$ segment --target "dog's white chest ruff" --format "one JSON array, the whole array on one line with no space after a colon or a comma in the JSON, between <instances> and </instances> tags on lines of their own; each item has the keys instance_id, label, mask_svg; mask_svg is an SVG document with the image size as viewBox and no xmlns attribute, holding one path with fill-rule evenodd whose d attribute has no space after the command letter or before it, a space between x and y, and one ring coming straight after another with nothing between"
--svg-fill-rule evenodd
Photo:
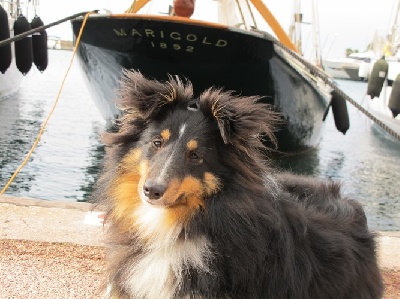
<instances>
[{"instance_id":1,"label":"dog's white chest ruff","mask_svg":"<svg viewBox=\"0 0 400 299\"><path fill-rule=\"evenodd\" d=\"M126 271L125 289L130 294L132 298L145 298L149 299L164 298L172 298L179 289L183 281L185 271L189 269L194 269L198 271L207 273L210 272L209 267L209 263L211 259L211 250L209 241L204 237L198 237L193 240L182 240L177 241L173 244L165 244L161 247L154 246L137 258L137 259Z\"/></svg>"}]
</instances>

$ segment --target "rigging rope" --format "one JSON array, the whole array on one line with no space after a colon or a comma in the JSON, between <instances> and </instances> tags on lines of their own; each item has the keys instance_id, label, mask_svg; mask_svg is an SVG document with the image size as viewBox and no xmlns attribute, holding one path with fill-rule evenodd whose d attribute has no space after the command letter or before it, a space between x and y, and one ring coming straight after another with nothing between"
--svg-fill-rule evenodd
<instances>
[{"instance_id":1,"label":"rigging rope","mask_svg":"<svg viewBox=\"0 0 400 299\"><path fill-rule=\"evenodd\" d=\"M244 17L243 12L241 6L239 2L239 0L236 0L236 3L240 14L243 22L243 24L246 30L248 29L245 18Z\"/></svg>"},{"instance_id":2,"label":"rigging rope","mask_svg":"<svg viewBox=\"0 0 400 299\"><path fill-rule=\"evenodd\" d=\"M389 134L396 139L400 141L400 134L393 130L388 126L372 114L349 96L342 90L338 87L334 81L324 72L319 68L309 62L287 47L282 43L271 35L264 31L254 30L265 35L271 39L277 45L283 50L301 63L309 69L312 74L320 78L338 94L355 107L363 113Z\"/></svg>"},{"instance_id":3,"label":"rigging rope","mask_svg":"<svg viewBox=\"0 0 400 299\"><path fill-rule=\"evenodd\" d=\"M95 11L87 12L83 12L72 15L63 19L61 19L52 23L30 30L13 37L0 41L0 47L7 45L13 42L18 41L26 37L35 33L40 32L46 29L54 26L67 21L89 14L97 13L99 11L97 10L93 10Z\"/></svg>"},{"instance_id":4,"label":"rigging rope","mask_svg":"<svg viewBox=\"0 0 400 299\"><path fill-rule=\"evenodd\" d=\"M6 191L22 168L26 165L33 152L38 144L51 117L58 103L64 84L71 68L78 48L83 30L86 24L87 18L92 14L97 12L93 11L90 12L84 12L85 16L77 38L71 59L67 70L62 82L58 93L55 101L41 128L35 141L33 145L24 160L17 169L14 173L0 192L0 196ZM73 16L81 16L84 14L82 13Z\"/></svg>"},{"instance_id":5,"label":"rigging rope","mask_svg":"<svg viewBox=\"0 0 400 299\"><path fill-rule=\"evenodd\" d=\"M250 0L246 0L247 7L249 12L250 12L251 17L255 28L258 28L253 12L253 9L252 11L249 1Z\"/></svg>"}]
</instances>

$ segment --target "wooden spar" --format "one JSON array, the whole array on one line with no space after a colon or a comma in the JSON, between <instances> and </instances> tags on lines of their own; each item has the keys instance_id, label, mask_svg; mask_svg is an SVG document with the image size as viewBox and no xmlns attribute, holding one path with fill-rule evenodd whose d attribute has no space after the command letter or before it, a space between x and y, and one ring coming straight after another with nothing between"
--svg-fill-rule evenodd
<instances>
[{"instance_id":1,"label":"wooden spar","mask_svg":"<svg viewBox=\"0 0 400 299\"><path fill-rule=\"evenodd\" d=\"M294 44L293 44L288 36L274 16L261 0L250 0L254 6L258 11L274 32L278 38L285 46L294 51L298 53L298 50ZM133 13L136 13L146 4L151 0L136 0L134 4Z\"/></svg>"},{"instance_id":2,"label":"wooden spar","mask_svg":"<svg viewBox=\"0 0 400 299\"><path fill-rule=\"evenodd\" d=\"M298 50L294 44L293 44L288 36L274 16L261 0L250 0L255 7L274 32L278 38L285 46L294 51L298 53Z\"/></svg>"},{"instance_id":3,"label":"wooden spar","mask_svg":"<svg viewBox=\"0 0 400 299\"><path fill-rule=\"evenodd\" d=\"M133 13L137 13L141 8L147 4L150 0L137 0L137 1L135 0L133 11Z\"/></svg>"}]
</instances>

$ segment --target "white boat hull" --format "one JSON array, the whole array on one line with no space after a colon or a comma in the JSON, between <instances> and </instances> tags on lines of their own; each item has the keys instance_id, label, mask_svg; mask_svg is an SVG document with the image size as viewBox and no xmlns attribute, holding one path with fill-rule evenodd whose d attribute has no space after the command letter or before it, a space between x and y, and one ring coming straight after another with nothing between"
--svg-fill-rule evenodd
<instances>
[{"instance_id":1,"label":"white boat hull","mask_svg":"<svg viewBox=\"0 0 400 299\"><path fill-rule=\"evenodd\" d=\"M2 100L11 96L18 92L23 77L15 65L15 61L13 59L10 66L4 74L0 73L0 100Z\"/></svg>"},{"instance_id":2,"label":"white boat hull","mask_svg":"<svg viewBox=\"0 0 400 299\"><path fill-rule=\"evenodd\" d=\"M0 71L0 101L13 95L19 90L21 82L23 77L17 68L15 62L14 44L11 44L12 60L9 68L5 72L3 75ZM9 18L10 37L14 36L13 24L14 26L14 18Z\"/></svg>"},{"instance_id":3,"label":"white boat hull","mask_svg":"<svg viewBox=\"0 0 400 299\"><path fill-rule=\"evenodd\" d=\"M360 63L346 62L340 59L336 59L338 60L324 60L323 63L324 68L326 72L334 78L339 79L354 80L358 81L362 79L359 76L359 71Z\"/></svg>"},{"instance_id":4,"label":"white boat hull","mask_svg":"<svg viewBox=\"0 0 400 299\"><path fill-rule=\"evenodd\" d=\"M400 136L400 114L394 119L392 113L388 106L390 95L392 90L392 86L387 86L385 82L385 84L379 98L370 99L368 103L368 111L382 123L393 131Z\"/></svg>"},{"instance_id":5,"label":"white boat hull","mask_svg":"<svg viewBox=\"0 0 400 299\"><path fill-rule=\"evenodd\" d=\"M348 57L333 59L327 59L322 62L326 72L336 79L346 79L358 81L368 79L371 69L371 60L376 60L376 56L373 52L370 51L362 53L352 53Z\"/></svg>"}]
</instances>

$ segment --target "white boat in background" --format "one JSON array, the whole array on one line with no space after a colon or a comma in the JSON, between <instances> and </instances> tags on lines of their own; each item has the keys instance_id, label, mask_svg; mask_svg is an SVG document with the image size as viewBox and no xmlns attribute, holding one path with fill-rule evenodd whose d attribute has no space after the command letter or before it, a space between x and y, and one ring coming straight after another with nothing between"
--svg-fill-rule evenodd
<instances>
[{"instance_id":1,"label":"white boat in background","mask_svg":"<svg viewBox=\"0 0 400 299\"><path fill-rule=\"evenodd\" d=\"M382 56L385 56L385 60L387 61L388 65L388 72L387 77L389 85L392 85L398 74L400 74L400 1L397 1L397 7L394 19L393 24L390 31L386 36L387 37L386 44L382 52Z\"/></svg>"},{"instance_id":2,"label":"white boat in background","mask_svg":"<svg viewBox=\"0 0 400 299\"><path fill-rule=\"evenodd\" d=\"M380 96L377 98L373 98L373 99L369 96L367 96L367 108L370 113L379 121L392 131L398 135L400 135L400 114L395 117L395 115L389 107L389 103L391 94L393 90L392 86L388 86L388 81L386 80L383 86ZM400 105L400 97L397 101L397 105ZM384 134L388 134L383 130L378 130L384 132ZM377 125L373 127L379 128ZM400 86L394 87L399 88Z\"/></svg>"},{"instance_id":3,"label":"white boat in background","mask_svg":"<svg viewBox=\"0 0 400 299\"><path fill-rule=\"evenodd\" d=\"M57 36L48 36L47 44L47 48L49 49L53 49L60 50L62 49L61 44L61 38Z\"/></svg>"},{"instance_id":4,"label":"white boat in background","mask_svg":"<svg viewBox=\"0 0 400 299\"><path fill-rule=\"evenodd\" d=\"M386 45L381 51L381 58L372 60L370 77L368 81L367 98L367 109L376 119L387 127L392 133L391 135L397 134L400 137L400 34L399 30L400 22L399 18L400 6L400 1L398 1L396 15L391 30L387 36Z\"/></svg>"},{"instance_id":5,"label":"white boat in background","mask_svg":"<svg viewBox=\"0 0 400 299\"><path fill-rule=\"evenodd\" d=\"M387 78L389 82L389 85L392 85L398 74L400 74L400 58L396 56L399 55L400 53L399 53L395 56L393 56L385 57L385 59L388 63L388 71ZM374 60L373 63L375 62Z\"/></svg>"},{"instance_id":6,"label":"white boat in background","mask_svg":"<svg viewBox=\"0 0 400 299\"><path fill-rule=\"evenodd\" d=\"M323 66L326 72L334 78L339 79L345 79L359 81L368 79L371 67L371 60L377 60L377 57L375 53L371 51L368 51L363 53L351 53L348 57L333 59L327 59L323 60Z\"/></svg>"},{"instance_id":7,"label":"white boat in background","mask_svg":"<svg viewBox=\"0 0 400 299\"><path fill-rule=\"evenodd\" d=\"M400 135L400 62L393 57L385 58L384 57L373 64L370 78L368 82L368 87L366 96L367 98L367 108L369 113L393 132L398 135ZM386 63L386 67L382 67L382 63Z\"/></svg>"}]
</instances>

